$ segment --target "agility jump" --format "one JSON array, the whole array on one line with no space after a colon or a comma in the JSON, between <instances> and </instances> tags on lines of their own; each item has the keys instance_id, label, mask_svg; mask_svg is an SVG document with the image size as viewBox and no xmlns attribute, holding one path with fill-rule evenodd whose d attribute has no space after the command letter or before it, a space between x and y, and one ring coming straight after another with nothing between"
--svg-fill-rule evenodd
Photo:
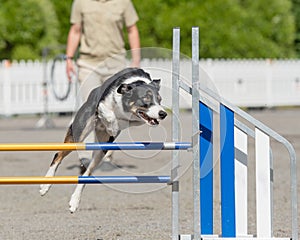
<instances>
[{"instance_id":1,"label":"agility jump","mask_svg":"<svg viewBox=\"0 0 300 240\"><path fill-rule=\"evenodd\" d=\"M155 150L186 150L191 148L191 143L187 142L115 142L111 143L18 143L4 144L0 144L0 151L51 151L70 150L68 151L85 150L89 151L96 150Z\"/></svg>"},{"instance_id":2,"label":"agility jump","mask_svg":"<svg viewBox=\"0 0 300 240\"><path fill-rule=\"evenodd\" d=\"M172 150L172 167L171 176L140 176L80 177L76 176L47 178L41 177L0 177L1 184L26 184L55 183L80 183L80 181L87 181L85 183L131 183L164 183L172 186L172 240L187 239L220 239L224 238L237 239L276 239L273 232L272 161L270 143L270 139L276 140L288 149L290 165L291 221L291 229L292 235L281 239L298 239L297 177L296 156L294 149L288 141L277 133L237 107L232 105L210 90L201 85L199 79L199 29L194 27L192 31L192 87L180 80L180 28L173 29L173 64L172 68L173 94L172 143L137 143L127 143L121 147L117 143L109 144L106 149L120 150L126 147L133 149L153 149ZM191 149L193 156L193 182L194 224L193 234L187 235L179 235L179 177L177 171L179 164L178 150L186 150ZM247 196L247 173L248 151L247 146L248 138L255 138L256 179L256 223L257 229L256 233L248 233ZM214 233L214 208L220 206L214 206L213 175L213 152L214 144L212 140L216 130L213 123L214 116L219 116L220 120L219 126L221 153L220 159L221 205L221 233ZM191 143L183 143L177 142L179 138L179 89L181 89L192 95L193 134ZM0 151L44 151L71 148L71 150L92 150L99 147L103 149L102 143L90 144L58 144L4 144L0 147ZM203 165L210 167L211 171L207 174L203 174ZM253 129L237 119L236 116L251 124Z\"/></svg>"},{"instance_id":3,"label":"agility jump","mask_svg":"<svg viewBox=\"0 0 300 240\"><path fill-rule=\"evenodd\" d=\"M142 184L149 183L170 183L170 176L65 176L45 177L31 176L29 177L0 177L0 185L8 185L27 184L25 185L32 184L121 184L138 183Z\"/></svg>"}]
</instances>

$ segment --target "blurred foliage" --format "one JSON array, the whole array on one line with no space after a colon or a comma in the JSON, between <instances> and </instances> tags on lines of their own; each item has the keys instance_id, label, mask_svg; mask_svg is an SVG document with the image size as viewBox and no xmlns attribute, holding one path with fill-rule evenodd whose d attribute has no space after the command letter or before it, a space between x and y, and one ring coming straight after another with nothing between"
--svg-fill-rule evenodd
<instances>
[{"instance_id":1,"label":"blurred foliage","mask_svg":"<svg viewBox=\"0 0 300 240\"><path fill-rule=\"evenodd\" d=\"M67 41L67 38L70 26L70 18L71 8L73 0L50 0L51 4L52 3L56 13L57 18L60 24L59 27L59 36L58 40L60 44L64 44L65 45Z\"/></svg>"},{"instance_id":2,"label":"blurred foliage","mask_svg":"<svg viewBox=\"0 0 300 240\"><path fill-rule=\"evenodd\" d=\"M148 47L172 49L172 29L177 26L181 28L181 52L187 55L191 53L191 26L200 26L200 57L205 58L290 58L296 56L296 51L300 56L300 0L266 0L262 1L244 0L163 0L156 0L146 1L132 0L137 10L140 20L138 24L142 47ZM69 22L72 0L0 0L0 59L7 58L19 59L40 58L43 47L56 48L61 52L65 50L59 47L66 43L70 24Z\"/></svg>"},{"instance_id":3,"label":"blurred foliage","mask_svg":"<svg viewBox=\"0 0 300 240\"><path fill-rule=\"evenodd\" d=\"M51 3L46 0L16 0L12 1L6 0L0 0L0 45L0 58L13 59L33 59L40 58L42 50L45 46L57 45L58 33L57 28L58 30L59 23L57 20L56 15Z\"/></svg>"},{"instance_id":4,"label":"blurred foliage","mask_svg":"<svg viewBox=\"0 0 300 240\"><path fill-rule=\"evenodd\" d=\"M148 1L143 2L136 0L133 1L140 17L139 26L142 46L156 46L168 48L172 48L172 28L178 26L181 28L181 52L190 56L191 48L191 26L200 26L200 44L201 42L200 55L203 58L281 58L294 57L295 53L293 44L295 32L295 24L293 15L291 11L291 2L288 0L266 0L262 1L244 0L203 0L199 1L183 0L179 1L171 0L153 0L150 5Z\"/></svg>"},{"instance_id":5,"label":"blurred foliage","mask_svg":"<svg viewBox=\"0 0 300 240\"><path fill-rule=\"evenodd\" d=\"M296 33L294 41L294 48L296 52L298 57L300 57L300 0L292 0L293 7L292 8L293 13L295 18L295 23Z\"/></svg>"}]
</instances>

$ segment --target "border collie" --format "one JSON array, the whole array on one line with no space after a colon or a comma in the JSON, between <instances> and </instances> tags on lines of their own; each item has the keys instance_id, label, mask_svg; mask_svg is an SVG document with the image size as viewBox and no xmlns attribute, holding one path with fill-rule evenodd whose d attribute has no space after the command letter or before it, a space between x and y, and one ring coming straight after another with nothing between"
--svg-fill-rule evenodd
<instances>
[{"instance_id":1,"label":"border collie","mask_svg":"<svg viewBox=\"0 0 300 240\"><path fill-rule=\"evenodd\" d=\"M137 126L145 123L151 126L155 126L168 115L160 104L162 99L159 94L160 84L160 79L156 80L152 80L149 74L141 69L135 68L126 68L105 81L104 84L92 90L87 100L78 111L72 123L68 129L64 143L83 142L88 135L93 131L98 142L113 142L122 130L132 126ZM100 163L107 151L98 150L93 152L93 157L90 163L82 172L83 176L87 176L91 175L96 166ZM59 151L54 157L46 176L50 177L54 176L57 169L62 161L71 151ZM75 212L78 208L82 192L84 188L84 184L78 184L69 203L71 213ZM52 184L45 184L40 186L40 193L42 196L46 194L50 188Z\"/></svg>"}]
</instances>

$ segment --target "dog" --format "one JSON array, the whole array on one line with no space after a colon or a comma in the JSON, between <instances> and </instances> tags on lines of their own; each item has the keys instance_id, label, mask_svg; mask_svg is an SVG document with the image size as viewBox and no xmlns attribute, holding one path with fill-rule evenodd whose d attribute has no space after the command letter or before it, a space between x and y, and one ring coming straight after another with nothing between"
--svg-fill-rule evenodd
<instances>
[{"instance_id":1,"label":"dog","mask_svg":"<svg viewBox=\"0 0 300 240\"><path fill-rule=\"evenodd\" d=\"M159 95L160 85L160 79L151 79L150 74L139 68L126 68L109 78L100 86L92 90L88 98L78 111L75 116L73 121L69 127L64 142L66 143L83 142L88 135L93 131L98 142L113 142L121 131L131 126L136 126L144 124L152 126L158 125L160 121L166 118L167 114L161 104L162 97ZM93 152L93 156L91 161L87 167L83 167L82 172L83 176L87 176L91 175L96 166L100 163L107 151L98 150ZM71 151L65 150L55 154L49 169L46 174L46 178L54 176L57 169L62 161ZM72 195L69 204L71 213L73 213L78 209L82 192L84 188L84 184L79 184ZM49 190L52 184L44 184L40 186L40 193L43 197Z\"/></svg>"}]
</instances>

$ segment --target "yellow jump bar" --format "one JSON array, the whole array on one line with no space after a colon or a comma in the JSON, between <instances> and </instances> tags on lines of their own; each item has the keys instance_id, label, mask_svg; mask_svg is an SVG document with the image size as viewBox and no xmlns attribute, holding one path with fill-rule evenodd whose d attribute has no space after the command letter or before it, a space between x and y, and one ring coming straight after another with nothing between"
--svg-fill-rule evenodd
<instances>
[{"instance_id":1,"label":"yellow jump bar","mask_svg":"<svg viewBox=\"0 0 300 240\"><path fill-rule=\"evenodd\" d=\"M77 184L78 182L78 176L66 176L46 177L41 177L30 176L26 177L0 177L0 185L17 184L15 185L26 184Z\"/></svg>"},{"instance_id":2,"label":"yellow jump bar","mask_svg":"<svg viewBox=\"0 0 300 240\"><path fill-rule=\"evenodd\" d=\"M0 144L0 151L52 151L71 150L69 151L78 150L85 150L86 146L85 147L85 143L12 143L10 144Z\"/></svg>"}]
</instances>

